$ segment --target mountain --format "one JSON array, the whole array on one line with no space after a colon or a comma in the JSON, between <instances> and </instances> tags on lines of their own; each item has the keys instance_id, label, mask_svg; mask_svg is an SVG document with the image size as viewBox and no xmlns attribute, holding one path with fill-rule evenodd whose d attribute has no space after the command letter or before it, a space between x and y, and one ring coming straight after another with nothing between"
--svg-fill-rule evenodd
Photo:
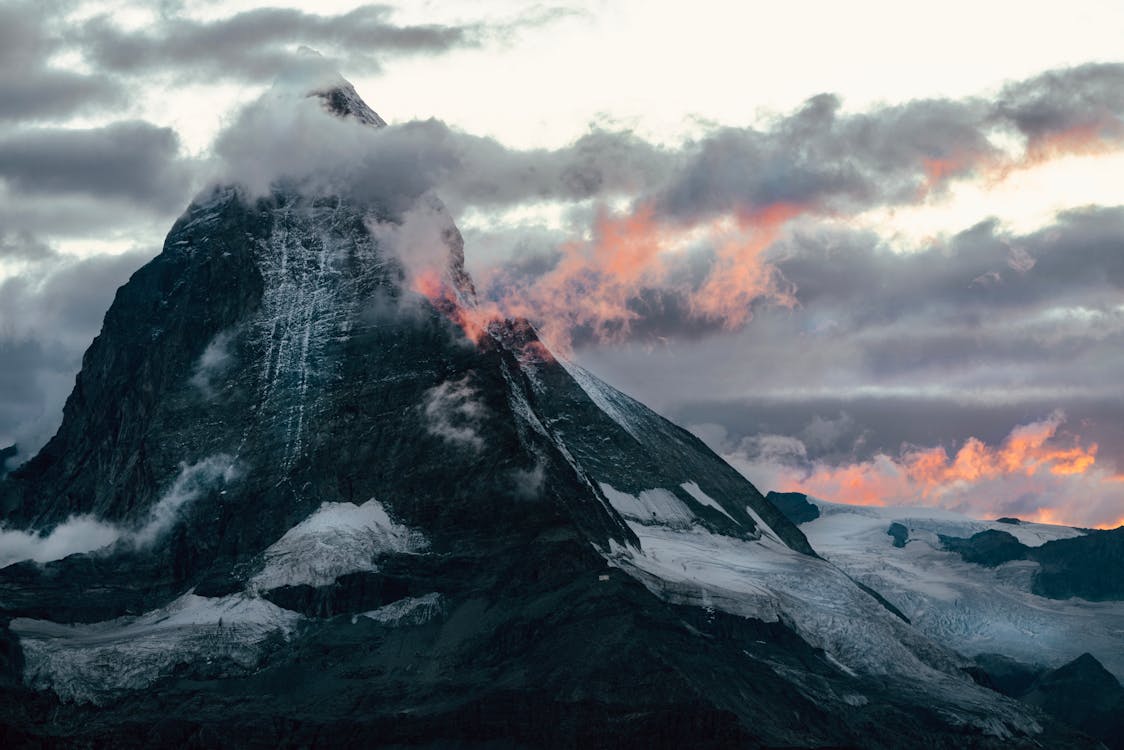
<instances>
[{"instance_id":1,"label":"mountain","mask_svg":"<svg viewBox=\"0 0 1124 750\"><path fill-rule=\"evenodd\" d=\"M1091 747L1089 739L970 679L971 662L910 625L874 588L818 554L798 527L695 437L550 351L527 321L493 321L479 331L462 324L477 306L460 235L437 198L421 195L430 248L440 248L439 294L420 294L407 259L389 248L384 230L405 224L402 208L288 183L261 197L231 186L198 197L171 229L162 252L121 287L84 359L57 433L39 453L0 482L0 742L5 747L338 747L342 746L447 747ZM345 82L315 92L327 116L376 132L384 123Z\"/></svg>"},{"instance_id":2,"label":"mountain","mask_svg":"<svg viewBox=\"0 0 1124 750\"><path fill-rule=\"evenodd\" d=\"M1025 522L975 520L951 511L922 507L865 507L836 504L813 498L804 499L817 510L816 517L792 502L786 507L817 551L856 580L879 592L925 635L968 656L997 655L1045 669L1057 669L1088 651L1119 679L1124 679L1124 597L1119 592L1124 556L1124 530L1094 531Z\"/></svg>"},{"instance_id":3,"label":"mountain","mask_svg":"<svg viewBox=\"0 0 1124 750\"><path fill-rule=\"evenodd\" d=\"M1041 708L1046 712L1104 742L1110 750L1124 749L1124 688L1116 677L1109 673L1092 654L1085 653L1057 669L1036 668L999 655L987 654L977 657L983 679L990 682L993 688L1004 694Z\"/></svg>"}]
</instances>

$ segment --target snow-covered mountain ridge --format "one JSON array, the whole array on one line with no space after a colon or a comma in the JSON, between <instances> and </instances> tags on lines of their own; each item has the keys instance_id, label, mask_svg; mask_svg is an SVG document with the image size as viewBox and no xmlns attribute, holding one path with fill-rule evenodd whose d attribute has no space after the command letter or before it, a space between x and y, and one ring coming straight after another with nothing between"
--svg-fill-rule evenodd
<instances>
[{"instance_id":1,"label":"snow-covered mountain ridge","mask_svg":"<svg viewBox=\"0 0 1124 750\"><path fill-rule=\"evenodd\" d=\"M1081 597L1049 598L1035 593L1033 582L1042 565L1031 559L1014 559L994 565L969 562L950 547L951 540L965 540L982 533L1010 535L1026 548L1039 548L1054 541L1084 538L1089 532L1069 527L1016 521L984 521L936 508L851 506L807 498L820 511L818 518L799 524L817 552L862 583L874 588L907 616L918 630L966 655L993 653L1053 668L1069 662L1084 653L1091 653L1120 679L1124 679L1124 600L1090 601Z\"/></svg>"}]
</instances>

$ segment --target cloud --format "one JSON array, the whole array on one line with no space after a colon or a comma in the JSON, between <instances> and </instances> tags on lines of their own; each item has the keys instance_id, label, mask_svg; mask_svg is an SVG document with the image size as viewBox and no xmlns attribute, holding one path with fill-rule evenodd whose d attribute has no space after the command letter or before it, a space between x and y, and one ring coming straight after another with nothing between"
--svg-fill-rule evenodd
<instances>
[{"instance_id":1,"label":"cloud","mask_svg":"<svg viewBox=\"0 0 1124 750\"><path fill-rule=\"evenodd\" d=\"M151 255L153 251L135 251L113 256L100 256L82 260L60 256L27 269L22 273L0 281L0 359L5 364L0 370L0 446L15 443L20 447L20 459L26 459L53 434L61 419L63 401L73 387L83 353L99 330L101 322L117 288Z\"/></svg>"},{"instance_id":2,"label":"cloud","mask_svg":"<svg viewBox=\"0 0 1124 750\"><path fill-rule=\"evenodd\" d=\"M1030 140L1031 152L1059 145L1058 139L1086 138L1090 141L1103 140L1120 141L1124 136L1124 63L1090 63L1070 68L1048 71L1026 80L1010 84L1001 91L994 109L994 117L1004 123L1011 123ZM1081 144L1071 143L1075 149Z\"/></svg>"},{"instance_id":3,"label":"cloud","mask_svg":"<svg viewBox=\"0 0 1124 750\"><path fill-rule=\"evenodd\" d=\"M113 105L122 104L126 99L124 88L117 82L107 77L86 75L47 69L40 69L17 72L10 69L0 73L0 121L28 121L63 118L88 109L106 109Z\"/></svg>"},{"instance_id":4,"label":"cloud","mask_svg":"<svg viewBox=\"0 0 1124 750\"><path fill-rule=\"evenodd\" d=\"M515 497L526 500L535 500L541 498L545 483L545 462L539 459L531 469L512 469L511 474Z\"/></svg>"},{"instance_id":5,"label":"cloud","mask_svg":"<svg viewBox=\"0 0 1124 750\"><path fill-rule=\"evenodd\" d=\"M99 68L121 74L147 74L164 70L189 78L233 78L254 81L268 81L298 57L300 45L315 46L349 69L377 71L385 59L417 54L442 54L456 49L477 47L520 26L520 21L499 28L483 24L448 25L432 24L399 25L394 22L392 7L366 4L338 15L311 14L296 9L271 7L254 9L216 20L201 21L171 14L153 25L132 31L121 28L107 14L88 20L78 34L85 52ZM543 15L527 16L525 23L543 23Z\"/></svg>"},{"instance_id":6,"label":"cloud","mask_svg":"<svg viewBox=\"0 0 1124 750\"><path fill-rule=\"evenodd\" d=\"M63 41L50 28L58 3L48 2L20 2L16 0L0 5L0 122L39 120L69 116L86 109L96 109L122 103L126 98L124 86L110 77L98 74L83 74L50 66L47 60L63 46Z\"/></svg>"},{"instance_id":7,"label":"cloud","mask_svg":"<svg viewBox=\"0 0 1124 750\"><path fill-rule=\"evenodd\" d=\"M154 126L144 121L126 121L89 129L44 128L0 134L0 177L12 190L41 194L77 193L104 199L117 199L165 211L183 206L191 192L192 176L189 164L179 157L179 138L173 130Z\"/></svg>"},{"instance_id":8,"label":"cloud","mask_svg":"<svg viewBox=\"0 0 1124 750\"><path fill-rule=\"evenodd\" d=\"M392 212L408 210L421 195L437 192L455 213L468 207L495 208L545 200L576 202L605 196L633 194L662 181L678 157L627 132L590 131L573 143L560 149L513 150L490 138L470 135L433 119L371 129L352 119L331 117L321 101L309 93L344 83L327 73L323 59L303 58L272 90L247 106L217 138L214 149L219 159L219 180L241 183L257 195L267 192L275 183L291 181L347 192Z\"/></svg>"},{"instance_id":9,"label":"cloud","mask_svg":"<svg viewBox=\"0 0 1124 750\"><path fill-rule=\"evenodd\" d=\"M194 386L202 393L205 398L212 398L218 385L217 381L227 373L234 363L234 354L229 350L233 335L231 331L221 331L207 345L196 364L189 381Z\"/></svg>"},{"instance_id":10,"label":"cloud","mask_svg":"<svg viewBox=\"0 0 1124 750\"><path fill-rule=\"evenodd\" d=\"M72 554L88 552L110 546L121 537L117 528L88 516L77 516L68 519L54 528L49 534L41 535L30 532L0 529L0 568L25 559L40 563L61 559Z\"/></svg>"},{"instance_id":11,"label":"cloud","mask_svg":"<svg viewBox=\"0 0 1124 750\"><path fill-rule=\"evenodd\" d=\"M56 252L51 246L27 230L23 229L10 234L0 233L0 261L5 260L39 261L48 260L56 257Z\"/></svg>"},{"instance_id":12,"label":"cloud","mask_svg":"<svg viewBox=\"0 0 1124 750\"><path fill-rule=\"evenodd\" d=\"M952 451L941 445L926 447L906 444L893 454L877 452L866 460L836 464L809 459L801 441L783 436L753 436L733 445L728 441L712 445L752 480L771 490L804 492L827 501L861 505L896 506L937 506L963 512L974 517L1016 516L1031 521L1114 528L1124 512L1124 487L1114 480L1112 470L1097 464L1098 445L1071 435L1063 436L1059 429L1066 421L1065 415L1058 411L1046 417L1014 427L1003 439L993 445L973 436L964 440ZM713 440L714 432L702 432Z\"/></svg>"},{"instance_id":13,"label":"cloud","mask_svg":"<svg viewBox=\"0 0 1124 750\"><path fill-rule=\"evenodd\" d=\"M429 433L453 445L470 448L475 451L481 451L485 442L476 430L485 413L485 407L478 399L478 393L469 383L467 377L457 381L445 381L430 389L425 394L422 407L427 429Z\"/></svg>"},{"instance_id":14,"label":"cloud","mask_svg":"<svg viewBox=\"0 0 1124 750\"><path fill-rule=\"evenodd\" d=\"M239 474L235 461L229 455L217 454L192 464L182 463L178 475L140 523L132 526L105 523L90 516L72 516L45 534L28 531L0 529L0 568L25 559L41 563L61 559L72 554L91 552L103 549L119 543L140 548L153 544L177 523L184 508L207 492L227 485L236 480Z\"/></svg>"}]
</instances>

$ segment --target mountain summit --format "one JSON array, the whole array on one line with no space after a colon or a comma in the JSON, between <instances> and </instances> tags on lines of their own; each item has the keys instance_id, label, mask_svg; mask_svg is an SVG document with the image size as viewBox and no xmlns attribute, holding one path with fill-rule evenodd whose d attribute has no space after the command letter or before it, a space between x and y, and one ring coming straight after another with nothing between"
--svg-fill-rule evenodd
<instances>
[{"instance_id":1,"label":"mountain summit","mask_svg":"<svg viewBox=\"0 0 1124 750\"><path fill-rule=\"evenodd\" d=\"M171 229L162 252L121 287L85 357L58 432L39 454L0 482L5 539L24 534L0 567L0 738L5 746L188 746L729 747L847 745L898 747L1086 746L1083 741L968 679L964 660L922 636L878 598L816 555L799 529L698 439L549 350L528 321L492 321L465 334L476 293L464 269L462 238L434 195L419 198L429 234L396 244L407 214L351 195L282 186L258 197L236 187L220 187L196 200ZM325 115L385 126L348 83L317 91ZM435 284L420 284L411 247L424 247Z\"/></svg>"}]
</instances>

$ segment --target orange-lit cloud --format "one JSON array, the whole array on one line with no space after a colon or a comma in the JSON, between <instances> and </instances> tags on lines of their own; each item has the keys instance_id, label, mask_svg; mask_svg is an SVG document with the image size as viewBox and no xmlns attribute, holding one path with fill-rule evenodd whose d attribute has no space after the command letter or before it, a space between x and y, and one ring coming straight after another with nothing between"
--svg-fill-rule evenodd
<instances>
[{"instance_id":1,"label":"orange-lit cloud","mask_svg":"<svg viewBox=\"0 0 1124 750\"><path fill-rule=\"evenodd\" d=\"M947 507L979 516L1015 515L1030 521L1115 529L1124 522L1119 513L1124 506L1124 493L1092 492L1113 484L1111 473L1096 465L1097 443L1083 444L1077 437L1064 438L1057 433L1064 421L1064 415L1058 411L1043 420L1015 427L999 445L989 445L976 438L969 438L952 456L942 447L904 449L898 457L878 455L870 460L837 467L817 462L810 473L790 466L769 479L778 489L804 492L826 500L859 505L923 505ZM1108 499L1096 505L1091 501L1094 496Z\"/></svg>"},{"instance_id":2,"label":"orange-lit cloud","mask_svg":"<svg viewBox=\"0 0 1124 750\"><path fill-rule=\"evenodd\" d=\"M1016 172L1032 169L1050 162L1068 157L1110 154L1124 147L1124 130L1115 120L1100 124L1075 126L1069 129L1046 133L1028 138L1022 153L1016 156L989 157L979 160L978 169L986 184L994 185L1003 181Z\"/></svg>"},{"instance_id":3,"label":"orange-lit cloud","mask_svg":"<svg viewBox=\"0 0 1124 750\"><path fill-rule=\"evenodd\" d=\"M1066 156L1082 156L1103 154L1119 149L1124 143L1124 129L1117 120L1106 120L1100 123L1082 125L1030 139L1022 161L1023 166L1032 166Z\"/></svg>"},{"instance_id":4,"label":"orange-lit cloud","mask_svg":"<svg viewBox=\"0 0 1124 750\"><path fill-rule=\"evenodd\" d=\"M676 218L656 212L657 200L638 200L628 212L597 211L587 236L559 243L556 265L535 277L498 265L478 274L479 300L474 303L455 292L445 268L413 273L411 285L449 315L474 340L479 340L493 322L520 317L532 321L548 343L561 353L568 353L578 331L583 338L612 343L624 341L643 328L644 316L665 314L665 303L682 321L735 331L750 320L755 301L795 306L797 290L786 283L764 256L788 223L806 214L848 221L826 194L807 201L735 206L722 213L694 219ZM1109 152L1124 146L1124 128L1112 119L1027 136L1021 154L1013 155L983 145L936 156L917 156L913 168L920 182L915 200L920 204L953 180L967 178L995 185L1014 172L1067 156ZM950 458L940 449L914 452L900 459L909 481L928 494L952 481L973 481L1012 472L1022 443L1035 437L1018 434L999 453L971 440ZM1017 469L1033 475L1041 464L1054 475L1081 474L1094 463L1096 447L1044 455ZM705 257L708 266L700 276L697 261Z\"/></svg>"},{"instance_id":5,"label":"orange-lit cloud","mask_svg":"<svg viewBox=\"0 0 1124 750\"><path fill-rule=\"evenodd\" d=\"M1124 147L1124 128L1113 118L1100 123L1079 125L1063 130L1026 137L1022 152L1016 155L1010 155L995 151L960 151L941 157L921 157L918 166L921 176L921 183L915 199L921 203L953 179L976 176L982 179L985 184L993 186L1010 177L1013 173L1034 168L1052 161L1074 156L1092 156L1112 153Z\"/></svg>"},{"instance_id":6,"label":"orange-lit cloud","mask_svg":"<svg viewBox=\"0 0 1124 750\"><path fill-rule=\"evenodd\" d=\"M589 240L574 240L561 245L559 261L548 271L536 277L516 277L497 267L478 280L484 291L476 305L458 303L446 271L430 269L412 276L413 289L429 298L473 339L478 340L492 322L523 317L533 322L551 345L564 353L570 349L573 332L581 327L599 341L620 341L628 336L639 317L635 303L647 290L676 294L692 318L732 330L746 324L754 301L765 298L779 304L794 305L793 290L785 286L762 254L776 241L786 223L807 209L795 204L776 205L690 224L659 221L650 205L622 215L603 211L596 215ZM693 281L682 272L682 262L703 244L711 248L714 256L702 281Z\"/></svg>"}]
</instances>

